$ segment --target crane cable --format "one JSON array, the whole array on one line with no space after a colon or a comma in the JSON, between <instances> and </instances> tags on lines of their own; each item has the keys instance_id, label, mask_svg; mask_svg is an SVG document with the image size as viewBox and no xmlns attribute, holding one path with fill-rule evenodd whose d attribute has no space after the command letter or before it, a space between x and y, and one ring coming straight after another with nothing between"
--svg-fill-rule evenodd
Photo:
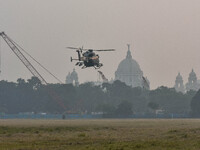
<instances>
[{"instance_id":1,"label":"crane cable","mask_svg":"<svg viewBox=\"0 0 200 150\"><path fill-rule=\"evenodd\" d=\"M34 61L42 68L47 72L53 77L61 84L63 84L63 82L59 79L46 68L34 58L20 46L15 42L11 39L9 38L12 42L16 45L26 54Z\"/></svg>"}]
</instances>

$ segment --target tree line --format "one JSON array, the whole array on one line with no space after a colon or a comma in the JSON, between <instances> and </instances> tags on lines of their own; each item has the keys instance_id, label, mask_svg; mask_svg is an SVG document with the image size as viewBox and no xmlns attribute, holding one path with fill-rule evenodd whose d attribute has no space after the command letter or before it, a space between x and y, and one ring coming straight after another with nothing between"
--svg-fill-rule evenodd
<instances>
[{"instance_id":1,"label":"tree line","mask_svg":"<svg viewBox=\"0 0 200 150\"><path fill-rule=\"evenodd\" d=\"M194 116L200 114L200 92L197 93L193 91L188 92L185 94L177 93L174 88L170 88L162 86L154 90L146 90L139 88L133 88L117 80L112 83L104 83L101 85L96 85L91 82L81 84L77 87L70 84L56 84L42 85L38 78L34 77L26 81L20 77L16 82L0 81L0 112L3 113L13 114L29 112L40 113L40 112L53 113L83 113L102 112L107 115L119 115L125 116L135 114L154 114L157 110L161 110L167 114L171 113L176 114L191 114ZM55 99L55 97L59 97L62 102ZM65 108L64 110L61 106L61 103ZM53 95L48 89L53 92Z\"/></svg>"}]
</instances>

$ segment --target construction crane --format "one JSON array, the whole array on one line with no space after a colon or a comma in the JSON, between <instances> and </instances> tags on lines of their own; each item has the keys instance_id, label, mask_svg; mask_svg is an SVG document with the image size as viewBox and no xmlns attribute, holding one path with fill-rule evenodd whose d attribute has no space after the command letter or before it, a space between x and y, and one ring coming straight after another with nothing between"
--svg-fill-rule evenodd
<instances>
[{"instance_id":1,"label":"construction crane","mask_svg":"<svg viewBox=\"0 0 200 150\"><path fill-rule=\"evenodd\" d=\"M9 38L3 31L2 33L1 31L0 36L2 36L2 37L11 49L15 54L21 61L32 74L34 76L38 78L41 82L43 84L47 85L48 83L46 81L39 73L34 67L28 60L24 55L19 49L16 45L14 41Z\"/></svg>"},{"instance_id":2,"label":"construction crane","mask_svg":"<svg viewBox=\"0 0 200 150\"><path fill-rule=\"evenodd\" d=\"M144 77L142 77L143 81L143 89L150 89L150 87L148 79Z\"/></svg>"},{"instance_id":3,"label":"construction crane","mask_svg":"<svg viewBox=\"0 0 200 150\"><path fill-rule=\"evenodd\" d=\"M0 35L5 41L7 44L15 54L21 61L31 73L32 75L36 77L40 80L42 84L47 85L49 84L47 82L35 68L19 49L19 45L18 45L10 38L3 32L1 32ZM63 101L57 94L54 90L48 87L47 90L48 94L55 100L56 100L59 105L65 110L66 108L64 105ZM49 72L46 68L45 70ZM44 68L43 65L42 67Z\"/></svg>"},{"instance_id":4,"label":"construction crane","mask_svg":"<svg viewBox=\"0 0 200 150\"><path fill-rule=\"evenodd\" d=\"M103 81L104 82L108 82L108 80L103 73L104 72L99 71L98 72L101 77Z\"/></svg>"}]
</instances>

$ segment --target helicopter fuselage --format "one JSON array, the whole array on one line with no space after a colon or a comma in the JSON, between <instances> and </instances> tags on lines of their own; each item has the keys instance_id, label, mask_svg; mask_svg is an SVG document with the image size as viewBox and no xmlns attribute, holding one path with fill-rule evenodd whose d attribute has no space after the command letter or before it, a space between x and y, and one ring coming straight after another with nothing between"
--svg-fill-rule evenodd
<instances>
[{"instance_id":1,"label":"helicopter fuselage","mask_svg":"<svg viewBox=\"0 0 200 150\"><path fill-rule=\"evenodd\" d=\"M82 66L82 69L88 67L95 67L93 68L98 69L102 67L103 65L104 64L100 63L99 59L99 55L94 53L94 51L116 51L113 49L102 49L98 50L90 49L83 49L83 46L82 48L68 47L67 48L71 49L75 49L78 54L78 59L72 59L72 58L71 56L71 61L75 60L79 62L75 63L77 64L75 65Z\"/></svg>"},{"instance_id":2,"label":"helicopter fuselage","mask_svg":"<svg viewBox=\"0 0 200 150\"><path fill-rule=\"evenodd\" d=\"M99 67L99 56L95 55L97 56L87 57L82 57L83 62L86 67L90 67L95 66Z\"/></svg>"},{"instance_id":3,"label":"helicopter fuselage","mask_svg":"<svg viewBox=\"0 0 200 150\"><path fill-rule=\"evenodd\" d=\"M72 59L71 57L71 60L77 60L79 61L75 64L81 66L83 65L82 69L83 68L90 67L94 67L95 69L99 69L102 65L103 67L103 64L99 62L99 55L96 54L92 51L94 50L89 50L83 53L79 50L77 50L78 55L78 59Z\"/></svg>"}]
</instances>

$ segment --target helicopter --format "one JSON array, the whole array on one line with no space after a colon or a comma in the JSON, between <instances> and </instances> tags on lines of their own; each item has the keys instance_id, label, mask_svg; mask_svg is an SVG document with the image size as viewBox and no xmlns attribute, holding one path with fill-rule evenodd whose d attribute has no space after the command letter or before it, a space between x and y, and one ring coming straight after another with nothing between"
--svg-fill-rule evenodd
<instances>
[{"instance_id":1,"label":"helicopter","mask_svg":"<svg viewBox=\"0 0 200 150\"><path fill-rule=\"evenodd\" d=\"M83 46L82 48L68 47L66 48L71 49L77 50L76 51L78 54L78 59L73 59L71 56L71 63L74 60L79 61L74 65L82 66L82 69L89 67L95 67L93 68L98 69L102 67L103 65L103 64L99 62L99 56L97 53L96 55L94 51L100 51L98 52L105 51L115 51L115 49L97 49L99 50L91 49L83 49Z\"/></svg>"}]
</instances>

